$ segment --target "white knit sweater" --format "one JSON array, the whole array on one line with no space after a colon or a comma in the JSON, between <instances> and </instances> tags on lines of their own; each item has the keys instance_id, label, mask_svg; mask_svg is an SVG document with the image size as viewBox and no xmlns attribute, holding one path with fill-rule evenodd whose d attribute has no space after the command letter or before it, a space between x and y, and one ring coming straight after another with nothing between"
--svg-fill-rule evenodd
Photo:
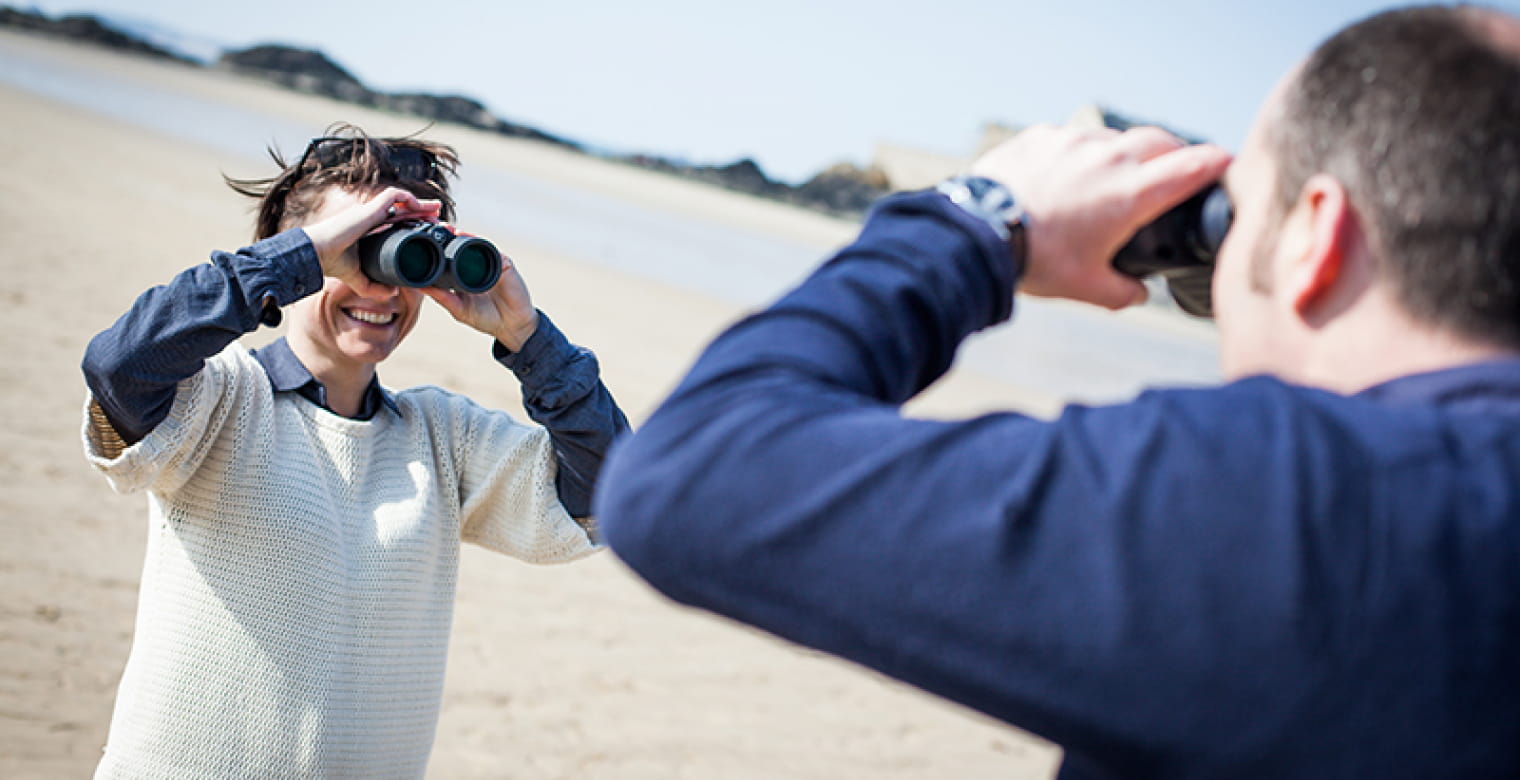
<instances>
[{"instance_id":1,"label":"white knit sweater","mask_svg":"<svg viewBox=\"0 0 1520 780\"><path fill-rule=\"evenodd\" d=\"M119 689L108 744L96 777L419 777L425 770L439 711L461 538L531 562L569 561L595 550L585 531L563 511L554 488L555 461L548 433L438 388L421 387L396 394L400 417L384 408L370 422L341 418L291 393L275 394L260 364L235 343L178 387L171 413L145 439L120 452L93 403L88 401L84 433L87 455L118 492L148 491L151 521L133 645Z\"/></svg>"}]
</instances>

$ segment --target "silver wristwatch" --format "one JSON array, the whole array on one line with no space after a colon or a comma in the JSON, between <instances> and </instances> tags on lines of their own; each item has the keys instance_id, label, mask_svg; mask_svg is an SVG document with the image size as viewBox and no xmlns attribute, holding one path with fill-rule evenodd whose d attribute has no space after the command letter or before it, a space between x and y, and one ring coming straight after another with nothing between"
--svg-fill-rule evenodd
<instances>
[{"instance_id":1,"label":"silver wristwatch","mask_svg":"<svg viewBox=\"0 0 1520 780\"><path fill-rule=\"evenodd\" d=\"M976 176L962 175L943 181L935 189L948 197L950 201L969 214L987 223L1006 242L1011 240L1016 232L1021 232L1024 213L1008 188L992 179Z\"/></svg>"}]
</instances>

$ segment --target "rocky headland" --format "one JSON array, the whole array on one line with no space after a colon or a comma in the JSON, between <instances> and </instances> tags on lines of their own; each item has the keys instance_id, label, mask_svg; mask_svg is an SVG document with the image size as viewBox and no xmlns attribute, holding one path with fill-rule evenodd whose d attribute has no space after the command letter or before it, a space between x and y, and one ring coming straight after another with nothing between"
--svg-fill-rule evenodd
<instances>
[{"instance_id":1,"label":"rocky headland","mask_svg":"<svg viewBox=\"0 0 1520 780\"><path fill-rule=\"evenodd\" d=\"M91 15L65 15L55 19L35 12L0 6L0 27L70 39L160 59L173 60L189 65L200 66L199 62L114 28Z\"/></svg>"},{"instance_id":2,"label":"rocky headland","mask_svg":"<svg viewBox=\"0 0 1520 780\"><path fill-rule=\"evenodd\" d=\"M0 27L65 38L162 59L174 60L189 66L222 69L275 83L290 89L347 102L439 122L455 123L512 137L530 139L629 164L839 216L856 217L888 191L887 178L879 171L847 164L835 165L797 186L770 178L755 161L747 158L720 165L695 164L658 155L640 153L626 154L593 151L583 143L493 115L481 102L467 96L418 93L387 93L372 89L322 52L271 43L222 53L214 62L204 62L181 54L111 25L108 20L89 15L70 15L52 19L38 12L0 6Z\"/></svg>"}]
</instances>

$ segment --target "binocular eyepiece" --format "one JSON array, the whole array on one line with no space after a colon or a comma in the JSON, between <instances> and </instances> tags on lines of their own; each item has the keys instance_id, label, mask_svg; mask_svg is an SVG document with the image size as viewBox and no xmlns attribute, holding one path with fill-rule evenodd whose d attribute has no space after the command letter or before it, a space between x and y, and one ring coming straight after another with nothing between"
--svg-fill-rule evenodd
<instances>
[{"instance_id":1,"label":"binocular eyepiece","mask_svg":"<svg viewBox=\"0 0 1520 780\"><path fill-rule=\"evenodd\" d=\"M1173 298L1186 313L1202 317L1212 317L1211 283L1215 258L1233 219L1233 208L1224 190L1216 183L1196 194L1141 229L1114 257L1113 266L1122 273L1138 278L1157 275L1164 279Z\"/></svg>"},{"instance_id":2,"label":"binocular eyepiece","mask_svg":"<svg viewBox=\"0 0 1520 780\"><path fill-rule=\"evenodd\" d=\"M500 277L502 261L500 253L490 242L480 238L457 235L443 225L417 220L410 220L397 223L386 230L363 237L357 243L361 269L372 280L387 285L413 287L434 286L463 292L478 293L491 289Z\"/></svg>"}]
</instances>

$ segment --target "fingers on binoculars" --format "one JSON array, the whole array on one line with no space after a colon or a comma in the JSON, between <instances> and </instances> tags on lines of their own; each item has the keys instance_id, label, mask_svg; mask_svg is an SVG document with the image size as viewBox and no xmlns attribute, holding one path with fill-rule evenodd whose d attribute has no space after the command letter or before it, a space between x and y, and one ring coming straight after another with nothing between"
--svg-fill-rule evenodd
<instances>
[{"instance_id":1,"label":"fingers on binoculars","mask_svg":"<svg viewBox=\"0 0 1520 780\"><path fill-rule=\"evenodd\" d=\"M441 208L441 201L433 199L420 199L413 193L403 188L392 186L385 189L371 199L371 203L376 205L383 204L387 206L387 216L395 216L405 214L418 214L437 213Z\"/></svg>"},{"instance_id":2,"label":"fingers on binoculars","mask_svg":"<svg viewBox=\"0 0 1520 780\"><path fill-rule=\"evenodd\" d=\"M1130 158L1143 162L1151 160L1183 147L1186 143L1173 134L1155 126L1142 126L1125 131L1115 139L1116 152Z\"/></svg>"},{"instance_id":3,"label":"fingers on binoculars","mask_svg":"<svg viewBox=\"0 0 1520 780\"><path fill-rule=\"evenodd\" d=\"M1219 147L1201 144L1184 146L1152 158L1138 169L1136 208L1146 223L1222 177L1231 160L1230 155Z\"/></svg>"}]
</instances>

